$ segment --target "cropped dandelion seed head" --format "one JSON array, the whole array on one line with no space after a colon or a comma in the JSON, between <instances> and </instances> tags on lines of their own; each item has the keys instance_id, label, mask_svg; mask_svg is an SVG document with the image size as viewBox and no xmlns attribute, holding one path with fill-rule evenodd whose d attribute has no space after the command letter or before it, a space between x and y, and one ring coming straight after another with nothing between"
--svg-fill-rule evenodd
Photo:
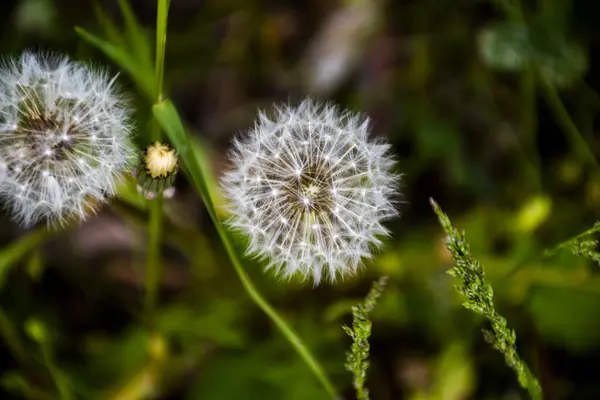
<instances>
[{"instance_id":1,"label":"cropped dandelion seed head","mask_svg":"<svg viewBox=\"0 0 600 400\"><path fill-rule=\"evenodd\" d=\"M0 196L13 218L26 226L42 221L63 223L71 219L82 220L109 196L113 195L117 181L126 172L134 154L130 139L132 128L130 121L131 110L115 86L115 79L105 71L91 68L62 56L44 55L26 52L18 59L7 62L0 70Z\"/></svg>"},{"instance_id":2,"label":"cropped dandelion seed head","mask_svg":"<svg viewBox=\"0 0 600 400\"><path fill-rule=\"evenodd\" d=\"M228 201L231 217L228 224L249 237L248 253L267 261L267 268L275 270L279 275L287 278L297 275L314 281L316 286L323 278L331 281L356 273L365 258L371 258L374 248L381 246L381 238L389 233L382 222L398 214L395 205L399 176L393 172L395 162L389 151L391 147L381 140L368 140L368 120L356 114L340 111L336 106L319 104L306 99L298 108L287 106L278 109L273 118L262 112L255 126L246 136L236 139L230 157L234 167L224 175L221 183Z\"/></svg>"}]
</instances>

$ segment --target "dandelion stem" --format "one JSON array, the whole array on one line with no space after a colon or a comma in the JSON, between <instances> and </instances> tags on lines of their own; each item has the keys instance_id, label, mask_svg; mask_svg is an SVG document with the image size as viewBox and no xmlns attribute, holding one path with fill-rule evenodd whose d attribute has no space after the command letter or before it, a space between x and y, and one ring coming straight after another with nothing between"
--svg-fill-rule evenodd
<instances>
[{"instance_id":1,"label":"dandelion stem","mask_svg":"<svg viewBox=\"0 0 600 400\"><path fill-rule=\"evenodd\" d=\"M148 316L150 319L156 304L158 286L162 275L162 264L160 259L161 239L161 232L163 219L162 206L163 201L162 196L158 195L157 198L150 202L148 231L149 235L147 255L147 264L145 280L145 308Z\"/></svg>"},{"instance_id":2,"label":"dandelion stem","mask_svg":"<svg viewBox=\"0 0 600 400\"><path fill-rule=\"evenodd\" d=\"M532 182L535 182L537 191L541 191L542 187L541 178L541 164L537 148L537 122L536 99L536 82L534 66L528 65L521 74L521 122L523 126L525 143L525 149L522 149L526 159L528 172L530 173Z\"/></svg>"},{"instance_id":3,"label":"dandelion stem","mask_svg":"<svg viewBox=\"0 0 600 400\"><path fill-rule=\"evenodd\" d=\"M190 138L174 106L168 99L162 103L154 106L154 114L169 138L176 146L186 169L197 191L201 197L208 213L213 222L229 258L244 288L253 302L271 319L314 374L332 399L338 399L336 390L323 368L295 331L277 312L262 295L255 286L243 267L240 259L226 231L217 214L214 204L216 185L210 172L207 153L204 147Z\"/></svg>"},{"instance_id":4,"label":"dandelion stem","mask_svg":"<svg viewBox=\"0 0 600 400\"><path fill-rule=\"evenodd\" d=\"M555 88L548 82L542 80L541 83L548 103L552 110L557 121L562 127L573 150L576 156L596 169L596 174L600 173L600 166L597 161L579 130L571 118Z\"/></svg>"},{"instance_id":5,"label":"dandelion stem","mask_svg":"<svg viewBox=\"0 0 600 400\"><path fill-rule=\"evenodd\" d=\"M145 308L148 319L151 319L155 307L157 295L157 290L162 274L161 251L161 232L163 218L162 207L163 200L161 193L158 193L156 199L151 202L149 206L149 236L146 266L145 291ZM156 104L161 103L163 98L164 64L166 43L168 16L168 11L170 0L158 0L157 5L156 40L155 81L155 86ZM154 118L152 129L151 139L153 142L160 140L161 133L160 128L160 124Z\"/></svg>"},{"instance_id":6,"label":"dandelion stem","mask_svg":"<svg viewBox=\"0 0 600 400\"><path fill-rule=\"evenodd\" d=\"M247 273L242 266L235 250L227 235L215 214L212 218L216 225L221 239L229 257L244 288L250 297L257 305L275 324L319 380L329 395L334 399L338 398L335 388L322 367L300 338L288 324L267 301L256 288Z\"/></svg>"}]
</instances>

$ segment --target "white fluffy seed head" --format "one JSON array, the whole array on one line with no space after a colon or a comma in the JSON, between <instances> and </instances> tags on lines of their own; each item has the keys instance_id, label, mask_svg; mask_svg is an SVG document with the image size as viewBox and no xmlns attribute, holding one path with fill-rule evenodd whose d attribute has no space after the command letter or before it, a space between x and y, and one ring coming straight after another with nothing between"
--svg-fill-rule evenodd
<instances>
[{"instance_id":1,"label":"white fluffy seed head","mask_svg":"<svg viewBox=\"0 0 600 400\"><path fill-rule=\"evenodd\" d=\"M248 253L268 261L267 268L272 268L285 278L296 275L312 279L317 285L323 277L333 282L336 278L354 274L364 258L371 257L373 249L381 244L380 238L389 233L381 222L397 215L394 199L399 178L393 171L395 162L389 152L389 146L380 140L368 140L368 120L349 112L342 112L336 106L319 104L306 99L298 108L287 106L278 108L273 118L262 112L255 127L245 136L235 141L230 157L234 167L222 177L222 186L228 201L231 214L229 224L249 237Z\"/></svg>"},{"instance_id":2,"label":"white fluffy seed head","mask_svg":"<svg viewBox=\"0 0 600 400\"><path fill-rule=\"evenodd\" d=\"M26 52L18 59L7 62L0 70L0 200L4 200L12 217L27 227L41 220L62 223L72 218L83 219L98 204L114 193L116 183L134 159L134 150L130 141L132 126L130 122L131 111L122 95L115 88L115 79L102 70L93 69L64 57L43 55Z\"/></svg>"}]
</instances>

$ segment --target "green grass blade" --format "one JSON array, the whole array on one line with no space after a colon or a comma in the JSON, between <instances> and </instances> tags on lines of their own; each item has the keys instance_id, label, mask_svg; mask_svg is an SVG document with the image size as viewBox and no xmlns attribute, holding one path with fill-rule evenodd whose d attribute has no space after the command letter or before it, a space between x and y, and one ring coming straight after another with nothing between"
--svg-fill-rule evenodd
<instances>
[{"instance_id":1,"label":"green grass blade","mask_svg":"<svg viewBox=\"0 0 600 400\"><path fill-rule=\"evenodd\" d=\"M151 48L149 40L142 26L140 25L130 4L127 0L118 0L118 2L125 25L126 38L129 44L129 48L134 52L135 56L141 63L151 61Z\"/></svg>"},{"instance_id":2,"label":"green grass blade","mask_svg":"<svg viewBox=\"0 0 600 400\"><path fill-rule=\"evenodd\" d=\"M105 54L110 59L117 64L131 76L144 94L150 98L154 97L154 78L151 67L150 70L147 65L140 63L133 59L128 51L119 45L112 44L88 32L84 29L80 27L75 27L75 30L79 36L91 45L97 48Z\"/></svg>"},{"instance_id":3,"label":"green grass blade","mask_svg":"<svg viewBox=\"0 0 600 400\"><path fill-rule=\"evenodd\" d=\"M167 32L167 25L170 0L158 0L157 14L156 35L155 73L155 83L156 87L157 103L162 102L164 82L164 69ZM126 0L120 0L123 2Z\"/></svg>"},{"instance_id":4,"label":"green grass blade","mask_svg":"<svg viewBox=\"0 0 600 400\"><path fill-rule=\"evenodd\" d=\"M180 158L184 165L186 170L205 204L207 208L230 260L245 290L258 307L271 319L319 380L329 395L333 398L337 398L337 393L322 367L297 334L269 303L256 288L244 268L234 246L217 216L213 201L213 188L217 188L209 174L208 156L206 151L198 142L194 143L188 134L173 104L168 100L153 107L154 116L161 124L164 131L174 146L178 149Z\"/></svg>"},{"instance_id":5,"label":"green grass blade","mask_svg":"<svg viewBox=\"0 0 600 400\"><path fill-rule=\"evenodd\" d=\"M97 1L93 1L92 3L95 15L100 25L104 32L104 34L107 38L109 42L113 43L117 43L121 42L122 38L119 30L117 26L108 16Z\"/></svg>"},{"instance_id":6,"label":"green grass blade","mask_svg":"<svg viewBox=\"0 0 600 400\"><path fill-rule=\"evenodd\" d=\"M154 106L153 111L155 117L159 122L172 145L177 149L179 157L183 162L183 166L197 189L210 214L216 218L216 214L211 194L216 184L211 173L208 154L201 144L189 137L174 105L170 100L166 100L161 103Z\"/></svg>"}]
</instances>

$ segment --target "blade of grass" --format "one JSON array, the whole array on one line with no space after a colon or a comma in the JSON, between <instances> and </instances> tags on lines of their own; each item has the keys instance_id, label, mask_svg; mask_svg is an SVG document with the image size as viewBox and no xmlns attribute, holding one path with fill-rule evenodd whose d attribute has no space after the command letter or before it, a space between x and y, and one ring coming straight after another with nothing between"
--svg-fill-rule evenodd
<instances>
[{"instance_id":1,"label":"blade of grass","mask_svg":"<svg viewBox=\"0 0 600 400\"><path fill-rule=\"evenodd\" d=\"M158 0L157 15L156 40L155 78L155 87L157 98L157 105L162 101L164 82L164 68L166 44L168 15L170 0Z\"/></svg>"},{"instance_id":2,"label":"blade of grass","mask_svg":"<svg viewBox=\"0 0 600 400\"><path fill-rule=\"evenodd\" d=\"M130 44L136 58L141 62L151 59L151 47L148 39L142 27L139 23L128 0L118 0L119 7L125 24L125 31L128 41Z\"/></svg>"},{"instance_id":3,"label":"blade of grass","mask_svg":"<svg viewBox=\"0 0 600 400\"><path fill-rule=\"evenodd\" d=\"M104 31L104 34L107 38L109 42L118 43L121 39L119 30L116 25L108 16L97 1L93 1L92 3L95 15L100 25Z\"/></svg>"},{"instance_id":4,"label":"blade of grass","mask_svg":"<svg viewBox=\"0 0 600 400\"><path fill-rule=\"evenodd\" d=\"M174 145L180 150L180 156L193 182L205 203L208 211L230 260L245 290L258 307L271 319L315 375L332 398L337 398L336 390L319 363L297 334L260 293L241 264L241 260L215 211L213 200L213 188L217 187L212 183L212 177L208 177L208 157L197 152L204 151L202 147L193 143L183 125L173 104L168 100L153 107L154 116L161 124L165 132Z\"/></svg>"},{"instance_id":5,"label":"blade of grass","mask_svg":"<svg viewBox=\"0 0 600 400\"><path fill-rule=\"evenodd\" d=\"M183 162L182 167L191 179L203 201L223 243L229 257L245 289L253 301L269 316L312 371L332 398L337 398L336 390L321 366L291 327L278 314L255 287L243 267L234 248L218 218L212 199L212 188L216 187L211 174L206 151L197 141L192 141L182 123L175 108L170 101L166 100L154 105L153 112L155 117L167 134L171 142L177 150L180 158ZM135 63L131 64L127 58L119 57L113 46L79 28L76 28L78 33L86 40L103 51L117 63L121 65L138 83L148 98L153 99L153 89L148 90L148 85L144 85L137 75ZM157 28L158 43L161 37L158 30L162 28L159 21ZM158 0L163 2L164 10L168 10L168 1ZM166 35L166 21L164 27Z\"/></svg>"},{"instance_id":6,"label":"blade of grass","mask_svg":"<svg viewBox=\"0 0 600 400\"><path fill-rule=\"evenodd\" d=\"M577 127L571 118L554 86L544 80L540 79L541 84L547 101L558 123L562 126L565 133L574 153L582 160L594 168L596 174L600 174L600 165L596 159L590 148Z\"/></svg>"},{"instance_id":7,"label":"blade of grass","mask_svg":"<svg viewBox=\"0 0 600 400\"><path fill-rule=\"evenodd\" d=\"M161 125L168 137L170 141L177 150L180 158L183 162L183 168L188 174L197 188L200 196L211 215L216 214L212 200L208 195L211 191L210 186L215 187L215 183L210 172L210 167L208 154L199 143L189 137L174 105L170 100L167 100L154 106L153 110L155 117Z\"/></svg>"},{"instance_id":8,"label":"blade of grass","mask_svg":"<svg viewBox=\"0 0 600 400\"><path fill-rule=\"evenodd\" d=\"M51 336L46 325L41 320L34 318L32 318L25 323L25 330L32 339L39 344L42 355L43 362L55 384L60 400L68 400L72 399L74 394L71 390L72 386L67 377L58 367L55 362Z\"/></svg>"},{"instance_id":9,"label":"blade of grass","mask_svg":"<svg viewBox=\"0 0 600 400\"><path fill-rule=\"evenodd\" d=\"M153 76L145 64L139 62L132 58L130 54L122 47L116 44L110 43L88 32L80 27L75 27L76 33L83 39L90 44L99 49L108 57L126 71L132 78L145 95L149 98L154 98Z\"/></svg>"}]
</instances>

